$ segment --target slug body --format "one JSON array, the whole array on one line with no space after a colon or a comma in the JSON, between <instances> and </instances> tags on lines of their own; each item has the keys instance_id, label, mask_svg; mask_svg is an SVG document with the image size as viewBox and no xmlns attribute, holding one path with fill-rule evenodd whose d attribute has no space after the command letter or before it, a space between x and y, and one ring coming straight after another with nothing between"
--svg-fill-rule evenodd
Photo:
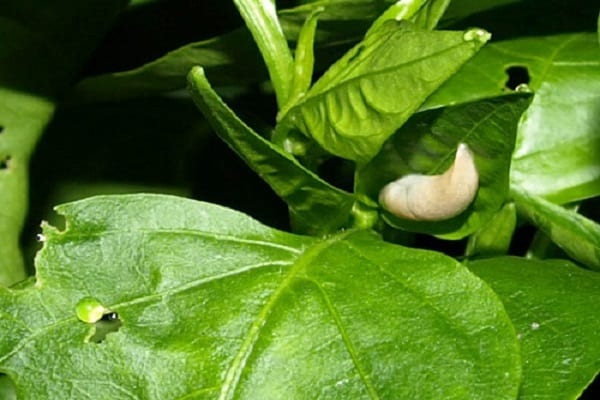
<instances>
[{"instance_id":1,"label":"slug body","mask_svg":"<svg viewBox=\"0 0 600 400\"><path fill-rule=\"evenodd\" d=\"M439 175L428 175L413 174L405 176L388 184L380 191L379 200L382 207L397 217L417 221L438 221L451 218L459 214L467 208L475 198L479 184L479 177L472 153L466 144L462 143L458 146L454 162L447 171Z\"/></svg>"}]
</instances>

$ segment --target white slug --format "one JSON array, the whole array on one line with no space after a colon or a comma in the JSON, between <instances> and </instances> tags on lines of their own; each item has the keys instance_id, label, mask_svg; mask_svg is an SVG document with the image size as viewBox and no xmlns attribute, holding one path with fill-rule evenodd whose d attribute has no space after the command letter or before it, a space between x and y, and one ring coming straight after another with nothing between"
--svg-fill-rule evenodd
<instances>
[{"instance_id":1,"label":"white slug","mask_svg":"<svg viewBox=\"0 0 600 400\"><path fill-rule=\"evenodd\" d=\"M418 221L438 221L448 219L459 214L467 208L475 198L479 183L479 177L472 153L466 144L460 143L457 150L454 162L447 171L439 175L428 175L413 174L405 176L386 185L380 192L379 201L383 208L398 217Z\"/></svg>"}]
</instances>

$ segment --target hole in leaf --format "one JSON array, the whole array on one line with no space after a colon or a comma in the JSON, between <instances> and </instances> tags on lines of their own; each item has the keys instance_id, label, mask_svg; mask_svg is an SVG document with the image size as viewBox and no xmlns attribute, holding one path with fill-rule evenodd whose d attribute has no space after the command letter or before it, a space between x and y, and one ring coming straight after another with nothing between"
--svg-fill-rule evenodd
<instances>
[{"instance_id":1,"label":"hole in leaf","mask_svg":"<svg viewBox=\"0 0 600 400\"><path fill-rule=\"evenodd\" d=\"M0 159L0 170L4 170L9 168L9 163L11 158L10 156L6 156Z\"/></svg>"},{"instance_id":2,"label":"hole in leaf","mask_svg":"<svg viewBox=\"0 0 600 400\"><path fill-rule=\"evenodd\" d=\"M16 388L13 380L6 374L0 373L0 399L7 400L17 400L16 393Z\"/></svg>"},{"instance_id":3,"label":"hole in leaf","mask_svg":"<svg viewBox=\"0 0 600 400\"><path fill-rule=\"evenodd\" d=\"M118 331L122 325L122 322L116 312L109 312L104 314L100 320L94 323L93 329L86 341L94 343L101 343L105 339L108 334L114 333Z\"/></svg>"},{"instance_id":4,"label":"hole in leaf","mask_svg":"<svg viewBox=\"0 0 600 400\"><path fill-rule=\"evenodd\" d=\"M505 71L508 77L508 78L505 84L506 88L511 90L515 90L520 85L526 85L530 83L530 78L528 70L525 66L516 65L508 67Z\"/></svg>"},{"instance_id":5,"label":"hole in leaf","mask_svg":"<svg viewBox=\"0 0 600 400\"><path fill-rule=\"evenodd\" d=\"M0 125L0 134L3 133L4 129L4 126Z\"/></svg>"}]
</instances>

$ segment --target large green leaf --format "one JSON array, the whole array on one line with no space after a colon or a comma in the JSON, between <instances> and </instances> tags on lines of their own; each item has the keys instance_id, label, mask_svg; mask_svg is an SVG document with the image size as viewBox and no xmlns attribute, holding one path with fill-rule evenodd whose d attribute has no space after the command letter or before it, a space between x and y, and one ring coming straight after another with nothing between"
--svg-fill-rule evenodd
<instances>
[{"instance_id":1,"label":"large green leaf","mask_svg":"<svg viewBox=\"0 0 600 400\"><path fill-rule=\"evenodd\" d=\"M600 301L600 275L577 267L566 261L559 260L547 261L537 261L505 257L472 262L468 267L488 283L501 298L517 330L521 345L523 365L523 379L519 394L519 400L564 399L576 399L600 370L600 319L596 318L598 305Z\"/></svg>"},{"instance_id":2,"label":"large green leaf","mask_svg":"<svg viewBox=\"0 0 600 400\"><path fill-rule=\"evenodd\" d=\"M297 231L314 234L331 233L347 223L354 200L354 196L332 186L304 167L290 155L256 133L235 115L225 104L212 89L200 67L196 67L190 72L189 79L191 93L196 103L206 117L211 123L219 136L255 170L289 206L293 224Z\"/></svg>"},{"instance_id":3,"label":"large green leaf","mask_svg":"<svg viewBox=\"0 0 600 400\"><path fill-rule=\"evenodd\" d=\"M59 0L51 2L40 2L33 0L4 0L0 5L0 130L0 285L11 284L24 278L25 274L18 244L21 231L27 211L28 196L27 192L28 164L36 143L53 113L57 96L64 92L104 32L127 3L123 0L81 2L72 0Z\"/></svg>"},{"instance_id":4,"label":"large green leaf","mask_svg":"<svg viewBox=\"0 0 600 400\"><path fill-rule=\"evenodd\" d=\"M520 213L543 231L549 238L572 258L592 268L600 270L600 225L572 210L567 209L534 195L519 187L513 187L511 192Z\"/></svg>"},{"instance_id":5,"label":"large green leaf","mask_svg":"<svg viewBox=\"0 0 600 400\"><path fill-rule=\"evenodd\" d=\"M37 256L37 281L17 289L0 289L0 368L14 380L20 399L87 397L93 399L245 398L249 399L330 398L515 399L520 381L520 358L515 332L494 292L455 260L437 253L387 244L368 231L350 231L325 239L302 237L272 230L242 214L214 205L166 196L138 195L94 198L56 208L67 220L64 232L48 226L44 227L45 245ZM118 316L122 326L97 343L92 338L96 326L82 310L80 300L92 298L113 317Z\"/></svg>"},{"instance_id":6,"label":"large green leaf","mask_svg":"<svg viewBox=\"0 0 600 400\"><path fill-rule=\"evenodd\" d=\"M511 96L502 98L478 102L415 115L386 144L383 149L373 160L358 171L356 183L356 192L365 194L374 200L378 198L379 191L389 182L412 173L431 175L444 172L452 162L459 143L467 143L474 155L479 175L479 191L472 205L456 217L443 221L435 222L403 220L387 213L384 214L385 220L393 226L411 231L430 233L449 239L457 239L467 236L475 231L500 209L507 197L510 160L513 149L517 125L521 114L529 104L530 98L519 96Z\"/></svg>"},{"instance_id":7,"label":"large green leaf","mask_svg":"<svg viewBox=\"0 0 600 400\"><path fill-rule=\"evenodd\" d=\"M511 182L535 195L542 196L558 203L565 203L600 195L600 160L597 155L600 148L600 119L597 114L600 107L600 99L597 95L600 91L600 50L593 34L582 34L550 38L544 45L545 50L537 49L539 55L552 51L552 58L545 58L545 67L531 107L525 114L519 132L511 172ZM532 85L536 77L532 70Z\"/></svg>"},{"instance_id":8,"label":"large green leaf","mask_svg":"<svg viewBox=\"0 0 600 400\"><path fill-rule=\"evenodd\" d=\"M379 150L384 141L401 125L405 122L424 100L448 78L486 42L488 35L485 31L475 29L467 32L450 32L415 30L409 24L388 21L379 28L370 32L365 39L338 61L317 81L304 98L283 117L282 122L296 126L305 134L313 138L326 150L341 157L362 162L370 160Z\"/></svg>"},{"instance_id":9,"label":"large green leaf","mask_svg":"<svg viewBox=\"0 0 600 400\"><path fill-rule=\"evenodd\" d=\"M600 195L600 160L597 156L600 148L600 119L596 117L600 104L600 53L596 35L588 33L519 39L491 44L485 48L467 64L437 92L428 99L423 110L485 97L494 97L509 92L505 87L508 81L507 70L511 67L525 67L530 77L529 87L535 91L535 96L520 125L511 173L511 182L531 193L561 204Z\"/></svg>"}]
</instances>

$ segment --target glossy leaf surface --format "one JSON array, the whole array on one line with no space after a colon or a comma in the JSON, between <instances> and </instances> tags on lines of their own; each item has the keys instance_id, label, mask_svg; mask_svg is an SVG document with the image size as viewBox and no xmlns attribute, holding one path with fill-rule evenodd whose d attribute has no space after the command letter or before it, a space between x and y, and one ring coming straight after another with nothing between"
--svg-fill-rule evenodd
<instances>
[{"instance_id":1,"label":"glossy leaf surface","mask_svg":"<svg viewBox=\"0 0 600 400\"><path fill-rule=\"evenodd\" d=\"M352 231L319 240L271 230L242 214L218 206L168 196L140 195L99 197L58 207L67 220L65 231L45 226L46 243L37 258L37 281L12 290L0 289L0 325L4 333L0 341L0 368L15 381L19 398L106 398L106 393L123 399L207 398L381 398L466 399L515 399L520 381L520 361L515 333L498 299L490 289L455 260L437 253L386 244L371 232ZM123 325L98 344L89 340L96 327L76 318L78 300L89 297L117 314Z\"/></svg>"},{"instance_id":2,"label":"glossy leaf surface","mask_svg":"<svg viewBox=\"0 0 600 400\"><path fill-rule=\"evenodd\" d=\"M471 33L438 31L434 32L414 29L409 24L387 21L381 27L370 32L368 36L331 67L313 86L304 98L288 111L281 122L294 125L308 136L313 138L326 150L340 157L366 163L378 152L387 138L409 118L425 99L479 50L489 37L485 31L472 29Z\"/></svg>"},{"instance_id":3,"label":"glossy leaf surface","mask_svg":"<svg viewBox=\"0 0 600 400\"><path fill-rule=\"evenodd\" d=\"M501 298L517 330L521 346L523 365L523 382L519 392L519 400L558 399L573 400L578 398L600 369L600 320L595 317L600 299L600 275L577 267L570 262L561 260L541 261L527 260L514 257L504 257L473 262L469 264L469 268L488 283Z\"/></svg>"}]
</instances>

